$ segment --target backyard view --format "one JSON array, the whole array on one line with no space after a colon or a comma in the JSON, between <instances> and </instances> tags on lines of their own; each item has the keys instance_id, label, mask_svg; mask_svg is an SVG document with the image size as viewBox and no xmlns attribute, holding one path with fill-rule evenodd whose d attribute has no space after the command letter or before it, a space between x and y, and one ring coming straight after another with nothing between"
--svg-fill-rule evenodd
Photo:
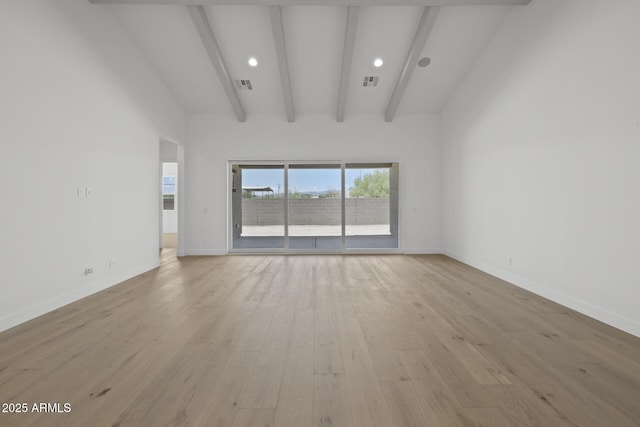
<instances>
[{"instance_id":1,"label":"backyard view","mask_svg":"<svg viewBox=\"0 0 640 427\"><path fill-rule=\"evenodd\" d=\"M346 197L363 198L389 198L389 169L384 169L347 169L346 174L347 190ZM260 170L244 170L243 175L243 198L284 198L283 183L278 181L277 175L270 171ZM336 188L331 187L331 182L325 174L315 177L306 170L298 176L306 183L311 183L310 188L303 189L289 188L289 198L340 198L339 182Z\"/></svg>"},{"instance_id":2,"label":"backyard view","mask_svg":"<svg viewBox=\"0 0 640 427\"><path fill-rule=\"evenodd\" d=\"M289 247L293 249L324 249L339 250L342 246L342 167L338 164L309 165L303 164L288 166L288 204L285 206L285 171L283 167L265 167L255 166L239 168L241 188L240 199L234 204L235 214L235 236L244 240L234 242L234 247L240 248L248 244L252 247L284 248L285 220L288 224ZM386 165L381 167L349 165L344 169L345 186L344 207L345 234L347 238L346 247L397 247L397 232L393 235L391 226L390 181L390 167ZM392 207L397 210L397 203ZM246 238L262 238L252 240Z\"/></svg>"}]
</instances>

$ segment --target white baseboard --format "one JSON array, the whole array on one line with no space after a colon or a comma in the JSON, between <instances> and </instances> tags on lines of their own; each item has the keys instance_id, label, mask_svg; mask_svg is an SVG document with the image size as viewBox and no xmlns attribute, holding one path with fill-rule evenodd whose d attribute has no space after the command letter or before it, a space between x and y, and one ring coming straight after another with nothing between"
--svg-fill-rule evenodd
<instances>
[{"instance_id":1,"label":"white baseboard","mask_svg":"<svg viewBox=\"0 0 640 427\"><path fill-rule=\"evenodd\" d=\"M8 329L35 318L110 287L155 268L159 267L159 259L143 264L102 277L98 278L89 284L84 283L73 290L45 301L40 302L18 312L9 314L0 318L0 332Z\"/></svg>"},{"instance_id":2,"label":"white baseboard","mask_svg":"<svg viewBox=\"0 0 640 427\"><path fill-rule=\"evenodd\" d=\"M474 259L451 251L446 250L442 253L452 258L499 278L517 286L560 304L614 327L636 336L640 337L640 322L630 319L594 305L590 303L554 290L542 284L526 278L518 276L514 274Z\"/></svg>"},{"instance_id":3,"label":"white baseboard","mask_svg":"<svg viewBox=\"0 0 640 427\"><path fill-rule=\"evenodd\" d=\"M186 249L183 255L179 254L177 256L219 256L226 255L229 253L225 250L215 249ZM409 254L441 254L443 253L441 249L429 248L404 248L400 249L398 253ZM361 252L365 253L366 249ZM352 253L355 250L351 250Z\"/></svg>"},{"instance_id":4,"label":"white baseboard","mask_svg":"<svg viewBox=\"0 0 640 427\"><path fill-rule=\"evenodd\" d=\"M227 255L228 252L226 250L214 249L188 249L184 251L184 255L187 256L218 256Z\"/></svg>"},{"instance_id":5,"label":"white baseboard","mask_svg":"<svg viewBox=\"0 0 640 427\"><path fill-rule=\"evenodd\" d=\"M441 249L429 248L402 248L402 253L409 255L413 255L430 254L428 255L437 254L441 254L443 253Z\"/></svg>"}]
</instances>

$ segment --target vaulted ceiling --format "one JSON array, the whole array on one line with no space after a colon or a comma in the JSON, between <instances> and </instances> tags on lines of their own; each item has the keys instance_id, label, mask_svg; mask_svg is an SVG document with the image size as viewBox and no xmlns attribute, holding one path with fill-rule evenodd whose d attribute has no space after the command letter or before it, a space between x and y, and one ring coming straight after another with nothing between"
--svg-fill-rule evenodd
<instances>
[{"instance_id":1,"label":"vaulted ceiling","mask_svg":"<svg viewBox=\"0 0 640 427\"><path fill-rule=\"evenodd\" d=\"M89 0L93 3L111 3L97 6L111 8L142 53L154 67L188 113L235 113L240 122L257 113L281 113L283 118L293 122L298 114L328 114L341 121L354 114L379 114L389 122L397 115L409 113L436 113L442 110L507 13L513 8L527 4L531 0L419 0L399 1L363 0L322 2L318 0L199 0ZM423 57L432 61L424 68L415 63ZM365 76L375 78L375 84L363 85ZM247 61L254 57L259 64L253 68ZM382 58L382 66L374 67L374 59Z\"/></svg>"}]
</instances>

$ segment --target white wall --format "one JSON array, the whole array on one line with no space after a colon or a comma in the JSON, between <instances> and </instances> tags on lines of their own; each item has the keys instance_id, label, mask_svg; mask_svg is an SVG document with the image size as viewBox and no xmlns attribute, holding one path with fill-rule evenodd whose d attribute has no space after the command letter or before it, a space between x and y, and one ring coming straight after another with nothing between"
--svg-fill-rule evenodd
<instances>
[{"instance_id":1,"label":"white wall","mask_svg":"<svg viewBox=\"0 0 640 427\"><path fill-rule=\"evenodd\" d=\"M3 163L0 173L3 199L0 215L0 272L0 331L152 268L158 264L159 148L160 137L184 141L185 114L128 39L108 8L92 5L86 0L3 0L0 4L0 140ZM92 189L92 198L77 197L77 187ZM82 272L86 266L94 267L94 274L85 277Z\"/></svg>"},{"instance_id":2,"label":"white wall","mask_svg":"<svg viewBox=\"0 0 640 427\"><path fill-rule=\"evenodd\" d=\"M440 121L438 115L404 115L387 124L381 116L360 116L350 117L342 123L337 123L333 117L321 115L302 115L292 124L280 115L251 115L245 123L239 123L234 117L225 115L189 115L188 144L186 148L187 178L187 254L221 254L227 252L227 160L293 160L400 161L400 234L402 249L408 253L440 252Z\"/></svg>"},{"instance_id":3,"label":"white wall","mask_svg":"<svg viewBox=\"0 0 640 427\"><path fill-rule=\"evenodd\" d=\"M636 0L536 0L524 8L514 8L443 113L443 208L444 244L448 254L636 335L640 335L640 64L640 3ZM512 266L505 261L512 256Z\"/></svg>"},{"instance_id":4,"label":"white wall","mask_svg":"<svg viewBox=\"0 0 640 427\"><path fill-rule=\"evenodd\" d=\"M160 163L178 163L178 148L177 144L166 140L160 140Z\"/></svg>"}]
</instances>

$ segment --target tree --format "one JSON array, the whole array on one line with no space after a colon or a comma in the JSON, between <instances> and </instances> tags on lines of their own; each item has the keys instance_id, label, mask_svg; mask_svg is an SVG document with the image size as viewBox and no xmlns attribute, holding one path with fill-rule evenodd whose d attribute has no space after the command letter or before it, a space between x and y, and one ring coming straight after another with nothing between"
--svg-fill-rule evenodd
<instances>
[{"instance_id":1,"label":"tree","mask_svg":"<svg viewBox=\"0 0 640 427\"><path fill-rule=\"evenodd\" d=\"M350 197L379 198L389 198L389 171L386 169L381 169L369 174L367 174L361 177L354 179L353 186L349 189Z\"/></svg>"}]
</instances>

